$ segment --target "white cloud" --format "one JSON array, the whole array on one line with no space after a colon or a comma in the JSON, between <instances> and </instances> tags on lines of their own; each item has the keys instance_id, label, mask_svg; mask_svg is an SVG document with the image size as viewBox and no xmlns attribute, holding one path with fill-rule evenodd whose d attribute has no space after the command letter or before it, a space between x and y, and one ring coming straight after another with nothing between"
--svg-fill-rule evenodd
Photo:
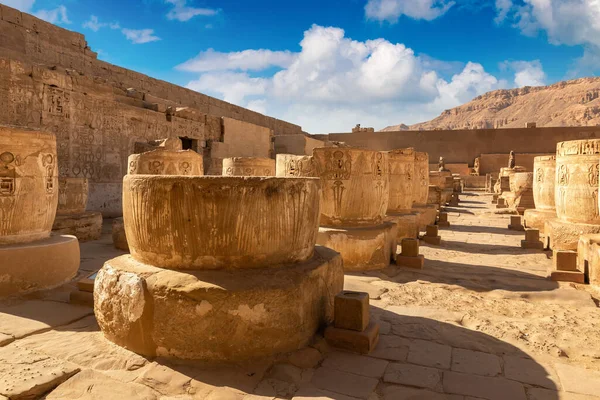
<instances>
[{"instance_id":1,"label":"white cloud","mask_svg":"<svg viewBox=\"0 0 600 400\"><path fill-rule=\"evenodd\" d=\"M83 23L81 27L87 28L95 32L99 31L101 28L108 27L111 29L119 29L121 28L119 24L115 22L111 23L101 23L96 15L91 15L89 20Z\"/></svg>"},{"instance_id":2,"label":"white cloud","mask_svg":"<svg viewBox=\"0 0 600 400\"><path fill-rule=\"evenodd\" d=\"M147 43L160 40L160 38L154 35L154 29L141 29L139 30L123 28L121 31L126 37L130 41L135 44L140 44Z\"/></svg>"},{"instance_id":3,"label":"white cloud","mask_svg":"<svg viewBox=\"0 0 600 400\"><path fill-rule=\"evenodd\" d=\"M191 7L187 6L187 0L164 0L170 4L174 6L167 14L167 18L170 20L177 20L183 22L187 21L198 15L207 16L212 16L217 14L219 10L208 8L201 8Z\"/></svg>"},{"instance_id":4,"label":"white cloud","mask_svg":"<svg viewBox=\"0 0 600 400\"><path fill-rule=\"evenodd\" d=\"M56 8L49 10L39 10L34 13L36 17L46 21L53 24L69 24L72 22L68 18L67 14L67 10L65 6L61 5Z\"/></svg>"},{"instance_id":5,"label":"white cloud","mask_svg":"<svg viewBox=\"0 0 600 400\"><path fill-rule=\"evenodd\" d=\"M19 10L25 12L30 12L35 2L35 0L2 0L2 4Z\"/></svg>"},{"instance_id":6,"label":"white cloud","mask_svg":"<svg viewBox=\"0 0 600 400\"><path fill-rule=\"evenodd\" d=\"M224 53L209 49L202 52L195 57L175 67L179 70L191 72L202 72L224 70L240 70L244 71L257 70L263 70L271 66L286 67L290 65L294 59L294 54L288 51L274 51L262 49L256 50L246 50L238 52Z\"/></svg>"},{"instance_id":7,"label":"white cloud","mask_svg":"<svg viewBox=\"0 0 600 400\"><path fill-rule=\"evenodd\" d=\"M199 78L188 83L187 87L251 109L302 125L305 130L313 133L338 132L347 131L357 123L378 128L399 123L414 123L435 117L445 109L459 105L487 91L505 87L507 82L500 81L485 71L482 65L470 62L465 65L448 80L443 79L434 66L457 68L456 63L438 62L428 57L416 56L413 50L400 43L395 44L383 39L356 41L346 37L343 29L313 25L304 35L299 53L292 53L292 61L274 74L264 70L254 75L247 71L271 67L272 63L265 61L264 53L256 51L219 54L218 70L210 70L202 64L196 71L200 73ZM241 63L229 61L240 53L246 54L243 65L254 66L245 72Z\"/></svg>"},{"instance_id":8,"label":"white cloud","mask_svg":"<svg viewBox=\"0 0 600 400\"><path fill-rule=\"evenodd\" d=\"M533 86L542 86L546 85L546 76L541 63L538 59L531 61L507 61L501 64L501 68L504 69L508 68L515 72L514 82L516 87Z\"/></svg>"},{"instance_id":9,"label":"white cloud","mask_svg":"<svg viewBox=\"0 0 600 400\"><path fill-rule=\"evenodd\" d=\"M391 23L396 23L401 15L405 15L414 19L422 19L430 21L439 17L447 12L456 2L448 0L369 0L365 7L366 18L381 21L387 21Z\"/></svg>"},{"instance_id":10,"label":"white cloud","mask_svg":"<svg viewBox=\"0 0 600 400\"><path fill-rule=\"evenodd\" d=\"M513 3L512 0L496 0L495 2L495 6L497 11L497 15L495 19L495 22L499 24L503 22L506 18L513 7Z\"/></svg>"}]
</instances>

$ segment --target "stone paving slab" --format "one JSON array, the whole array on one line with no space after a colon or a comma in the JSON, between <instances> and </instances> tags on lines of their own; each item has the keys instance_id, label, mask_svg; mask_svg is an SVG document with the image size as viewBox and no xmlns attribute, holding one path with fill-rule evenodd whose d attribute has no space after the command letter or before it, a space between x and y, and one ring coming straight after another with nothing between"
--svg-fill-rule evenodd
<instances>
[{"instance_id":1,"label":"stone paving slab","mask_svg":"<svg viewBox=\"0 0 600 400\"><path fill-rule=\"evenodd\" d=\"M14 305L4 306L0 306L0 333L11 336L16 339L20 338L45 330L59 326L65 325L89 315L93 314L92 308L81 306L75 306L70 304L50 301L32 300L30 301L24 301Z\"/></svg>"},{"instance_id":2,"label":"stone paving slab","mask_svg":"<svg viewBox=\"0 0 600 400\"><path fill-rule=\"evenodd\" d=\"M79 369L76 365L25 349L13 344L0 348L0 395L4 395L12 400L17 399L34 399L57 386L79 371Z\"/></svg>"},{"instance_id":3,"label":"stone paving slab","mask_svg":"<svg viewBox=\"0 0 600 400\"><path fill-rule=\"evenodd\" d=\"M596 396L600 396L600 372L596 371L592 371L581 367L573 366L567 364L557 363L554 366L565 391L575 393Z\"/></svg>"},{"instance_id":4,"label":"stone paving slab","mask_svg":"<svg viewBox=\"0 0 600 400\"><path fill-rule=\"evenodd\" d=\"M378 383L378 379L372 378L324 367L320 367L315 372L311 382L316 388L348 396L355 397L362 399L368 399L373 392Z\"/></svg>"}]
</instances>

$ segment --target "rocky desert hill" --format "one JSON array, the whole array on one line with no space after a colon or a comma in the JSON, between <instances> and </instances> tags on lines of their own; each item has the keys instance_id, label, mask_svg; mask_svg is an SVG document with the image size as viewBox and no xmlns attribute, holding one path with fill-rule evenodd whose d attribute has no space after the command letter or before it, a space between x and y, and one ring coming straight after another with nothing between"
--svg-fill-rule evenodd
<instances>
[{"instance_id":1,"label":"rocky desert hill","mask_svg":"<svg viewBox=\"0 0 600 400\"><path fill-rule=\"evenodd\" d=\"M492 91L480 96L465 104L452 109L446 110L438 117L430 121L407 126L403 124L386 127L381 131L452 129L510 128L525 127L527 122L536 122L538 127L567 126L593 126L600 125L600 78L582 78L574 80L564 81L549 86L533 87L526 87L515 89Z\"/></svg>"}]
</instances>

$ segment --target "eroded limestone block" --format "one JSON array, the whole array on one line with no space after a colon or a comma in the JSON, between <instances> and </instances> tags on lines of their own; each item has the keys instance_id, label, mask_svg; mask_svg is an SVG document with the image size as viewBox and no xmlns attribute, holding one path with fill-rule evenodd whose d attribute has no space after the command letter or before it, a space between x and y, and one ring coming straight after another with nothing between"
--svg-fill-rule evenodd
<instances>
[{"instance_id":1,"label":"eroded limestone block","mask_svg":"<svg viewBox=\"0 0 600 400\"><path fill-rule=\"evenodd\" d=\"M576 250L578 242L580 236L591 234L600 234L600 225L569 222L556 219L547 220L545 224L545 232L549 237L550 245L553 250Z\"/></svg>"},{"instance_id":2,"label":"eroded limestone block","mask_svg":"<svg viewBox=\"0 0 600 400\"><path fill-rule=\"evenodd\" d=\"M388 156L385 152L347 148L315 148L313 154L317 172L322 182L321 216L320 226L376 225L382 222L387 209L389 197L389 171Z\"/></svg>"},{"instance_id":3,"label":"eroded limestone block","mask_svg":"<svg viewBox=\"0 0 600 400\"><path fill-rule=\"evenodd\" d=\"M123 206L125 229L131 254L139 261L164 268L179 269L255 268L274 267L287 263L304 261L312 256L316 239L319 214L320 180L313 178L238 177L213 177L128 175L124 178L123 191ZM161 210L160 215L156 215L156 210Z\"/></svg>"},{"instance_id":4,"label":"eroded limestone block","mask_svg":"<svg viewBox=\"0 0 600 400\"><path fill-rule=\"evenodd\" d=\"M81 178L61 177L58 179L59 191L57 211L57 215L79 214L85 212L87 204L88 192L88 182L87 178Z\"/></svg>"},{"instance_id":5,"label":"eroded limestone block","mask_svg":"<svg viewBox=\"0 0 600 400\"><path fill-rule=\"evenodd\" d=\"M524 216L523 223L526 228L532 228L540 230L540 232L545 233L544 227L546 222L557 217L555 210L547 210L529 209L524 211Z\"/></svg>"},{"instance_id":6,"label":"eroded limestone block","mask_svg":"<svg viewBox=\"0 0 600 400\"><path fill-rule=\"evenodd\" d=\"M18 293L24 293L58 286L66 282L75 276L79 267L80 259L79 243L76 237L67 235L53 235L48 238L28 243L20 243L0 246L0 297Z\"/></svg>"},{"instance_id":7,"label":"eroded limestone block","mask_svg":"<svg viewBox=\"0 0 600 400\"><path fill-rule=\"evenodd\" d=\"M77 214L57 215L53 225L53 234L73 235L83 242L85 241L96 240L100 238L102 231L102 223L103 221L102 214L98 212L86 212Z\"/></svg>"},{"instance_id":8,"label":"eroded limestone block","mask_svg":"<svg viewBox=\"0 0 600 400\"><path fill-rule=\"evenodd\" d=\"M530 172L518 172L513 175L512 181L512 192L514 195L514 202L513 206L522 213L527 209L531 209L535 208L534 199L533 186L534 174Z\"/></svg>"},{"instance_id":9,"label":"eroded limestone block","mask_svg":"<svg viewBox=\"0 0 600 400\"><path fill-rule=\"evenodd\" d=\"M112 238L114 246L118 249L123 250L129 252L129 247L127 241L123 219L124 218L114 218L112 224Z\"/></svg>"},{"instance_id":10,"label":"eroded limestone block","mask_svg":"<svg viewBox=\"0 0 600 400\"><path fill-rule=\"evenodd\" d=\"M418 212L408 212L406 213L390 213L386 216L386 220L397 224L397 240L400 241L404 238L417 238L420 230L419 225L419 216Z\"/></svg>"},{"instance_id":11,"label":"eroded limestone block","mask_svg":"<svg viewBox=\"0 0 600 400\"><path fill-rule=\"evenodd\" d=\"M139 175L143 174L152 175L180 175L199 176L204 175L203 158L201 155L191 150L174 151L158 149L143 153L130 155L128 159L128 166L129 164L128 174L133 175Z\"/></svg>"},{"instance_id":12,"label":"eroded limestone block","mask_svg":"<svg viewBox=\"0 0 600 400\"><path fill-rule=\"evenodd\" d=\"M5 244L24 243L47 238L50 234L55 217L58 200L58 175L56 153L56 140L54 135L49 133L10 127L0 126L0 245Z\"/></svg>"},{"instance_id":13,"label":"eroded limestone block","mask_svg":"<svg viewBox=\"0 0 600 400\"><path fill-rule=\"evenodd\" d=\"M109 340L143 355L222 361L237 361L296 350L306 345L320 326L333 321L334 295L343 289L343 271L341 258L335 251L322 247L316 247L313 257L302 263L283 265L276 271L269 268L229 271L224 270L184 271L165 270L138 262L128 254L108 261L98 274L94 293L95 313L102 331Z\"/></svg>"},{"instance_id":14,"label":"eroded limestone block","mask_svg":"<svg viewBox=\"0 0 600 400\"><path fill-rule=\"evenodd\" d=\"M331 248L340 253L344 262L344 269L348 271L369 270L379 269L387 267L393 259L395 260L397 244L397 225L392 222L386 222L379 225L371 226L349 227L320 227L318 235L317 243L323 246Z\"/></svg>"},{"instance_id":15,"label":"eroded limestone block","mask_svg":"<svg viewBox=\"0 0 600 400\"><path fill-rule=\"evenodd\" d=\"M181 139L177 138L162 138L164 139L153 140L146 142L134 142L134 149L133 153L138 154L155 150L159 149L161 150L178 151L182 150L182 143Z\"/></svg>"},{"instance_id":16,"label":"eroded limestone block","mask_svg":"<svg viewBox=\"0 0 600 400\"><path fill-rule=\"evenodd\" d=\"M222 174L224 176L275 176L276 166L275 160L270 158L250 157L232 157L223 159Z\"/></svg>"}]
</instances>

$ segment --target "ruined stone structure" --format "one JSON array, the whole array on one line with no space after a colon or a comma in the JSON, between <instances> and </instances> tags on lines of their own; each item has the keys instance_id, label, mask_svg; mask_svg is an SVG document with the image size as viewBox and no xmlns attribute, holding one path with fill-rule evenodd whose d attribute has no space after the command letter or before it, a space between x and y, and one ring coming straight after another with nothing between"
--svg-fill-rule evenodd
<instances>
[{"instance_id":1,"label":"ruined stone structure","mask_svg":"<svg viewBox=\"0 0 600 400\"><path fill-rule=\"evenodd\" d=\"M524 212L524 227L538 229L543 234L545 234L544 227L546 221L556 218L555 199L556 160L556 156L540 156L535 158L534 167L533 192L535 209L529 209Z\"/></svg>"},{"instance_id":2,"label":"ruined stone structure","mask_svg":"<svg viewBox=\"0 0 600 400\"><path fill-rule=\"evenodd\" d=\"M239 361L294 350L306 345L320 326L331 321L333 316L333 298L343 287L342 257L329 249L315 245L319 218L320 180L307 178L171 176L165 175L127 175L124 180L124 223L131 254L109 260L99 272L94 291L95 313L103 333L111 341L144 355L220 361Z\"/></svg>"},{"instance_id":3,"label":"ruined stone structure","mask_svg":"<svg viewBox=\"0 0 600 400\"><path fill-rule=\"evenodd\" d=\"M387 210L387 220L397 223L398 229L398 234L397 238L399 242L404 238L417 238L419 234L419 213L412 209L415 196L413 192L415 188L413 181L415 177L415 153L413 148L393 150L387 153L389 161L389 198Z\"/></svg>"},{"instance_id":4,"label":"ruined stone structure","mask_svg":"<svg viewBox=\"0 0 600 400\"><path fill-rule=\"evenodd\" d=\"M429 154L422 152L414 152L415 157L413 187L413 209L418 212L418 222L420 231L425 231L427 225L430 225L435 223L437 212L437 206L433 204L428 204L429 190Z\"/></svg>"},{"instance_id":5,"label":"ruined stone structure","mask_svg":"<svg viewBox=\"0 0 600 400\"><path fill-rule=\"evenodd\" d=\"M557 218L547 222L546 232L550 237L550 244L553 250L576 250L580 234L600 233L600 220L598 204L598 167L600 160L600 139L561 142L557 145L556 162L555 202Z\"/></svg>"},{"instance_id":6,"label":"ruined stone structure","mask_svg":"<svg viewBox=\"0 0 600 400\"><path fill-rule=\"evenodd\" d=\"M510 176L510 191L502 193L502 196L505 200L508 207L513 208L519 212L522 215L526 210L535 208L533 189L534 173L530 172L516 172Z\"/></svg>"},{"instance_id":7,"label":"ruined stone structure","mask_svg":"<svg viewBox=\"0 0 600 400\"><path fill-rule=\"evenodd\" d=\"M203 163L203 157L197 153L191 150L181 150L177 151L157 149L139 154L133 154L128 157L128 174L133 175L143 174L146 175L181 175L200 176L204 174Z\"/></svg>"},{"instance_id":8,"label":"ruined stone structure","mask_svg":"<svg viewBox=\"0 0 600 400\"><path fill-rule=\"evenodd\" d=\"M235 157L231 158L227 158L223 160L223 166L222 175L227 176L275 176L275 160L268 158L246 157Z\"/></svg>"},{"instance_id":9,"label":"ruined stone structure","mask_svg":"<svg viewBox=\"0 0 600 400\"><path fill-rule=\"evenodd\" d=\"M442 206L449 202L454 191L454 179L450 171L429 171L429 196L428 203Z\"/></svg>"},{"instance_id":10,"label":"ruined stone structure","mask_svg":"<svg viewBox=\"0 0 600 400\"><path fill-rule=\"evenodd\" d=\"M79 245L76 237L65 235L50 235L59 199L58 171L56 157L56 139L54 135L45 132L0 126L0 277L0 297L12 294L32 291L60 285L73 277L76 273L79 266Z\"/></svg>"},{"instance_id":11,"label":"ruined stone structure","mask_svg":"<svg viewBox=\"0 0 600 400\"><path fill-rule=\"evenodd\" d=\"M58 178L59 197L56 217L52 228L55 233L60 234L70 234L75 236L81 241L96 240L100 238L102 229L102 215L98 212L86 212L87 201L88 197L88 182L87 178Z\"/></svg>"},{"instance_id":12,"label":"ruined stone structure","mask_svg":"<svg viewBox=\"0 0 600 400\"><path fill-rule=\"evenodd\" d=\"M312 156L277 155L277 176L316 176L321 179L322 185L320 226L317 243L335 250L342 255L345 270L366 270L385 268L395 256L397 243L397 224L384 221L389 199L389 172L388 155L382 152L345 148L316 148Z\"/></svg>"},{"instance_id":13,"label":"ruined stone structure","mask_svg":"<svg viewBox=\"0 0 600 400\"><path fill-rule=\"evenodd\" d=\"M299 126L275 119L178 86L100 61L88 46L83 35L63 29L6 6L0 4L0 123L36 128L54 133L57 137L58 175L64 178L87 178L89 185L88 210L101 212L106 216L121 216L121 180L127 172L127 157L134 152L134 144L161 138L181 138L184 149L195 150L206 157L208 173L221 174L220 160L229 157L273 157L272 135L285 134L294 135L303 133Z\"/></svg>"}]
</instances>

